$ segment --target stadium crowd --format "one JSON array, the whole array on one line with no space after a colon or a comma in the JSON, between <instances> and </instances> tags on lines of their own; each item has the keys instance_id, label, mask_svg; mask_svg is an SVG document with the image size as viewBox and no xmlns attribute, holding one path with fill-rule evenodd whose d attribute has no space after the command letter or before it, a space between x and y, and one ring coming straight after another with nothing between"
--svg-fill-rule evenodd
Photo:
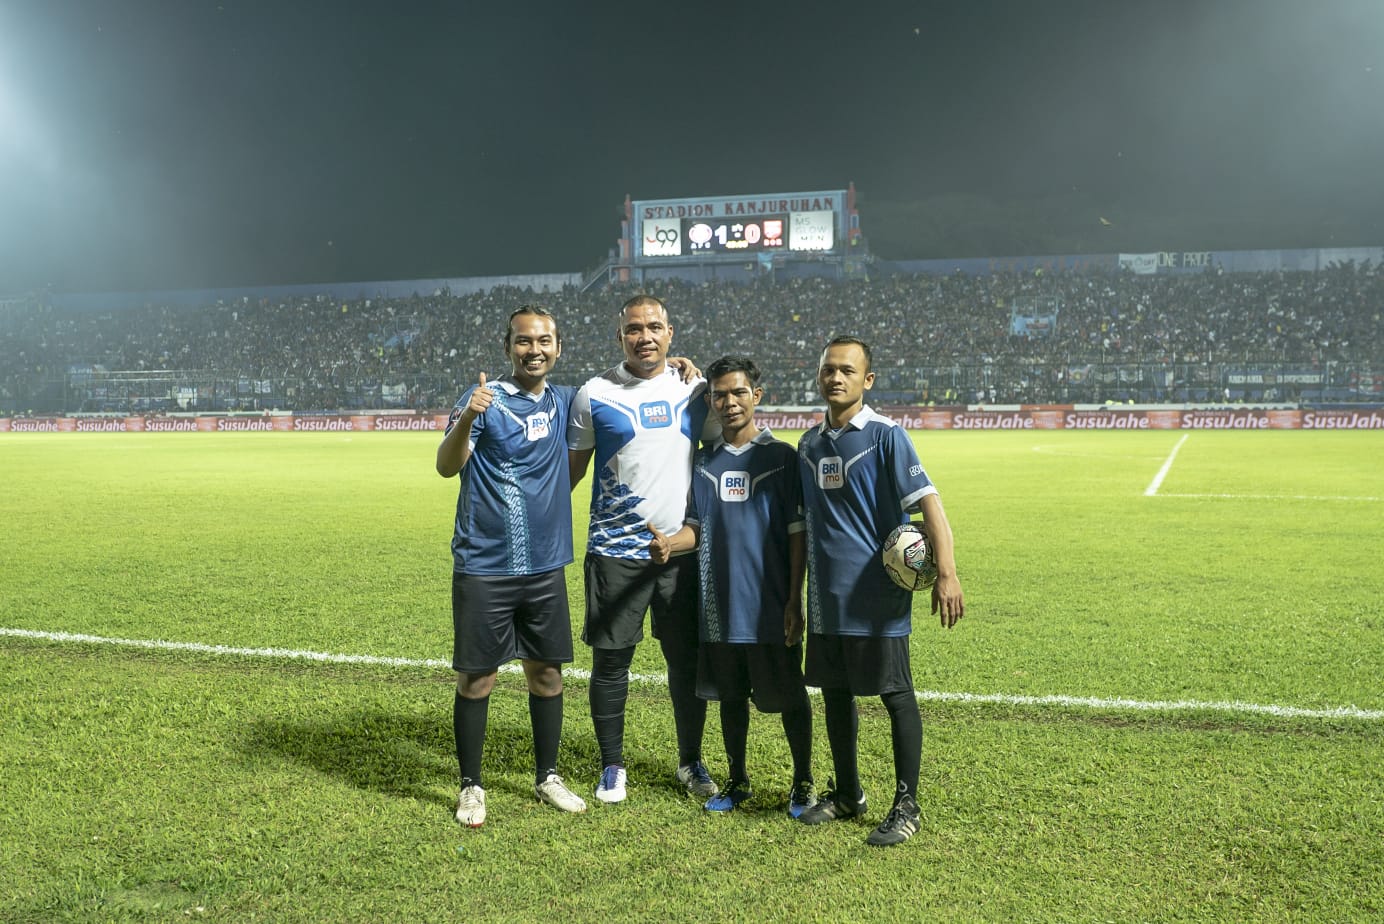
<instances>
[{"instance_id":1,"label":"stadium crowd","mask_svg":"<svg viewBox=\"0 0 1384 924\"><path fill-rule=\"evenodd\" d=\"M1217 367L1249 368L1258 362L1318 371L1340 362L1384 374L1384 269L1350 264L1318 272L1206 273L1168 276L1083 272L975 275L901 275L843 281L806 277L747 285L659 280L645 286L669 304L675 333L673 351L704 364L729 351L749 352L763 364L769 404L814 403L813 370L821 343L845 329L877 345L877 402L1042 403L1145 396L1170 400L1250 397L1223 392ZM615 309L637 288L619 285L612 290L540 292L501 287L479 294L433 293L343 302L323 295L290 299L248 298L191 308L155 305L103 313L65 311L33 301L0 311L0 405L22 410L73 372L102 370L152 373L155 369L226 378L240 383L230 407L329 410L393 404L421 409L445 409L481 370L496 373L496 347L510 309L532 301L549 307L560 321L565 351L554 378L576 384L613 362ZM1011 332L1011 309L1028 299L1055 299L1057 323L1034 337ZM124 410L114 396L88 396L68 411ZM1288 387L1254 395L1267 400L1297 397Z\"/></svg>"}]
</instances>

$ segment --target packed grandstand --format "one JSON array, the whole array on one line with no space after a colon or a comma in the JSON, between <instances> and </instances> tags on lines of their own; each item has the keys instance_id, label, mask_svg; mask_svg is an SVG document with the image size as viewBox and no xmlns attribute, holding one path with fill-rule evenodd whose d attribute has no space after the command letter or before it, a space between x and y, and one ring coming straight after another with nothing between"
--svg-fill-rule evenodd
<instances>
[{"instance_id":1,"label":"packed grandstand","mask_svg":"<svg viewBox=\"0 0 1384 924\"><path fill-rule=\"evenodd\" d=\"M499 343L509 311L524 302L547 305L559 319L565 348L555 378L576 383L617 361L614 311L630 293L649 289L668 303L675 331L673 351L705 364L728 352L748 353L765 369L766 404L788 407L816 404L813 373L819 348L833 334L851 332L874 344L878 377L872 401L880 404L919 405L1248 402L1314 404L1384 401L1384 269L1369 260L1344 262L1313 271L1202 272L1167 275L1093 269L1048 271L872 273L849 279L807 276L749 281L665 279L587 288L572 284L535 290L502 285L463 294L440 288L403 295L344 298L330 291L217 296L200 305L158 301L104 310L37 295L8 299L0 309L0 415L260 412L339 413L361 409L444 410L480 372L506 372ZM1038 324L1015 324L1021 308L1042 305Z\"/></svg>"}]
</instances>

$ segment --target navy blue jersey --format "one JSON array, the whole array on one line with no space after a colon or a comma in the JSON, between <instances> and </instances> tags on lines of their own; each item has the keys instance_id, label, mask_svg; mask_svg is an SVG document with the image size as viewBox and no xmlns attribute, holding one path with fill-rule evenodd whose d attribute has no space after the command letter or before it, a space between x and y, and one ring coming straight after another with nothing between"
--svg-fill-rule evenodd
<instances>
[{"instance_id":1,"label":"navy blue jersey","mask_svg":"<svg viewBox=\"0 0 1384 924\"><path fill-rule=\"evenodd\" d=\"M455 572L473 575L528 575L551 571L573 561L569 467L565 435L575 388L548 384L539 396L531 395L506 376L490 385L495 399L489 408L473 422L470 435L471 455L459 473L460 485L452 545ZM448 425L448 432L471 399L474 386L459 399Z\"/></svg>"},{"instance_id":2,"label":"navy blue jersey","mask_svg":"<svg viewBox=\"0 0 1384 924\"><path fill-rule=\"evenodd\" d=\"M903 637L910 633L912 595L891 582L881 563L880 548L891 529L907 521L926 494L936 493L905 430L865 405L842 429L833 431L826 422L804 434L798 448L808 535L808 631L820 634L874 637Z\"/></svg>"},{"instance_id":3,"label":"navy blue jersey","mask_svg":"<svg viewBox=\"0 0 1384 924\"><path fill-rule=\"evenodd\" d=\"M701 601L700 639L709 642L784 644L784 612L790 589L788 534L803 531L802 490L794 449L765 430L739 449L723 444L696 454L686 521L700 528L698 551Z\"/></svg>"}]
</instances>

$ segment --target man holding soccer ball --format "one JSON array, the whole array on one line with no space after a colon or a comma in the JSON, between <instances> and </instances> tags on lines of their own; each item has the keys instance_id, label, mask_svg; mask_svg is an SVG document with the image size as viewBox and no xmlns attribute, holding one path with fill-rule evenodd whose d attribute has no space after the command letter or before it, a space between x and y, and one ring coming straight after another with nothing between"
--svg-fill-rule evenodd
<instances>
[{"instance_id":1,"label":"man holding soccer ball","mask_svg":"<svg viewBox=\"0 0 1384 924\"><path fill-rule=\"evenodd\" d=\"M948 629L964 616L964 600L955 565L952 534L938 494L919 461L909 436L897 423L874 412L864 402L864 394L874 385L870 347L858 338L843 336L830 340L820 356L816 385L827 404L824 422L801 437L798 450L808 534L808 590L806 683L822 689L828 740L835 774L833 785L798 820L810 825L863 816L867 804L859 776L856 697L879 695L889 713L896 780L891 811L866 839L873 846L899 845L918 831L920 812L916 799L921 760L922 727L912 679L909 652L912 596L889 579L879 557L880 542L912 513L923 514L922 528L933 547L938 575L932 590L931 610Z\"/></svg>"}]
</instances>

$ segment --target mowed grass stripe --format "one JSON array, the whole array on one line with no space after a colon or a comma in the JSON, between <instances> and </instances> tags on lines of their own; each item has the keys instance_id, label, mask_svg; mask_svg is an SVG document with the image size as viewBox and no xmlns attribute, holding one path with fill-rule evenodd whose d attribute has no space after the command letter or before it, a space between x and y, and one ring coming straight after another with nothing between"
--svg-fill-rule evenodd
<instances>
[{"instance_id":1,"label":"mowed grass stripe","mask_svg":"<svg viewBox=\"0 0 1384 924\"><path fill-rule=\"evenodd\" d=\"M1101 698L1058 695L1025 696L920 690L915 695L921 701L1042 707L1083 708L1101 711L1181 712L1203 711L1265 715L1284 718L1384 720L1384 711L1359 709L1353 706L1313 709L1291 706L1237 702L1169 701L1147 701L1125 698ZM0 627L0 636L51 642L122 647L211 655L378 666L451 670L449 662L433 659L417 659L268 648L239 647L188 642L114 638L59 632L48 632ZM631 682L666 686L667 674L631 674ZM563 670L564 679L589 681L590 671L568 667ZM500 673L523 674L521 666L511 663L499 667ZM821 695L819 690L809 688L810 694Z\"/></svg>"}]
</instances>

